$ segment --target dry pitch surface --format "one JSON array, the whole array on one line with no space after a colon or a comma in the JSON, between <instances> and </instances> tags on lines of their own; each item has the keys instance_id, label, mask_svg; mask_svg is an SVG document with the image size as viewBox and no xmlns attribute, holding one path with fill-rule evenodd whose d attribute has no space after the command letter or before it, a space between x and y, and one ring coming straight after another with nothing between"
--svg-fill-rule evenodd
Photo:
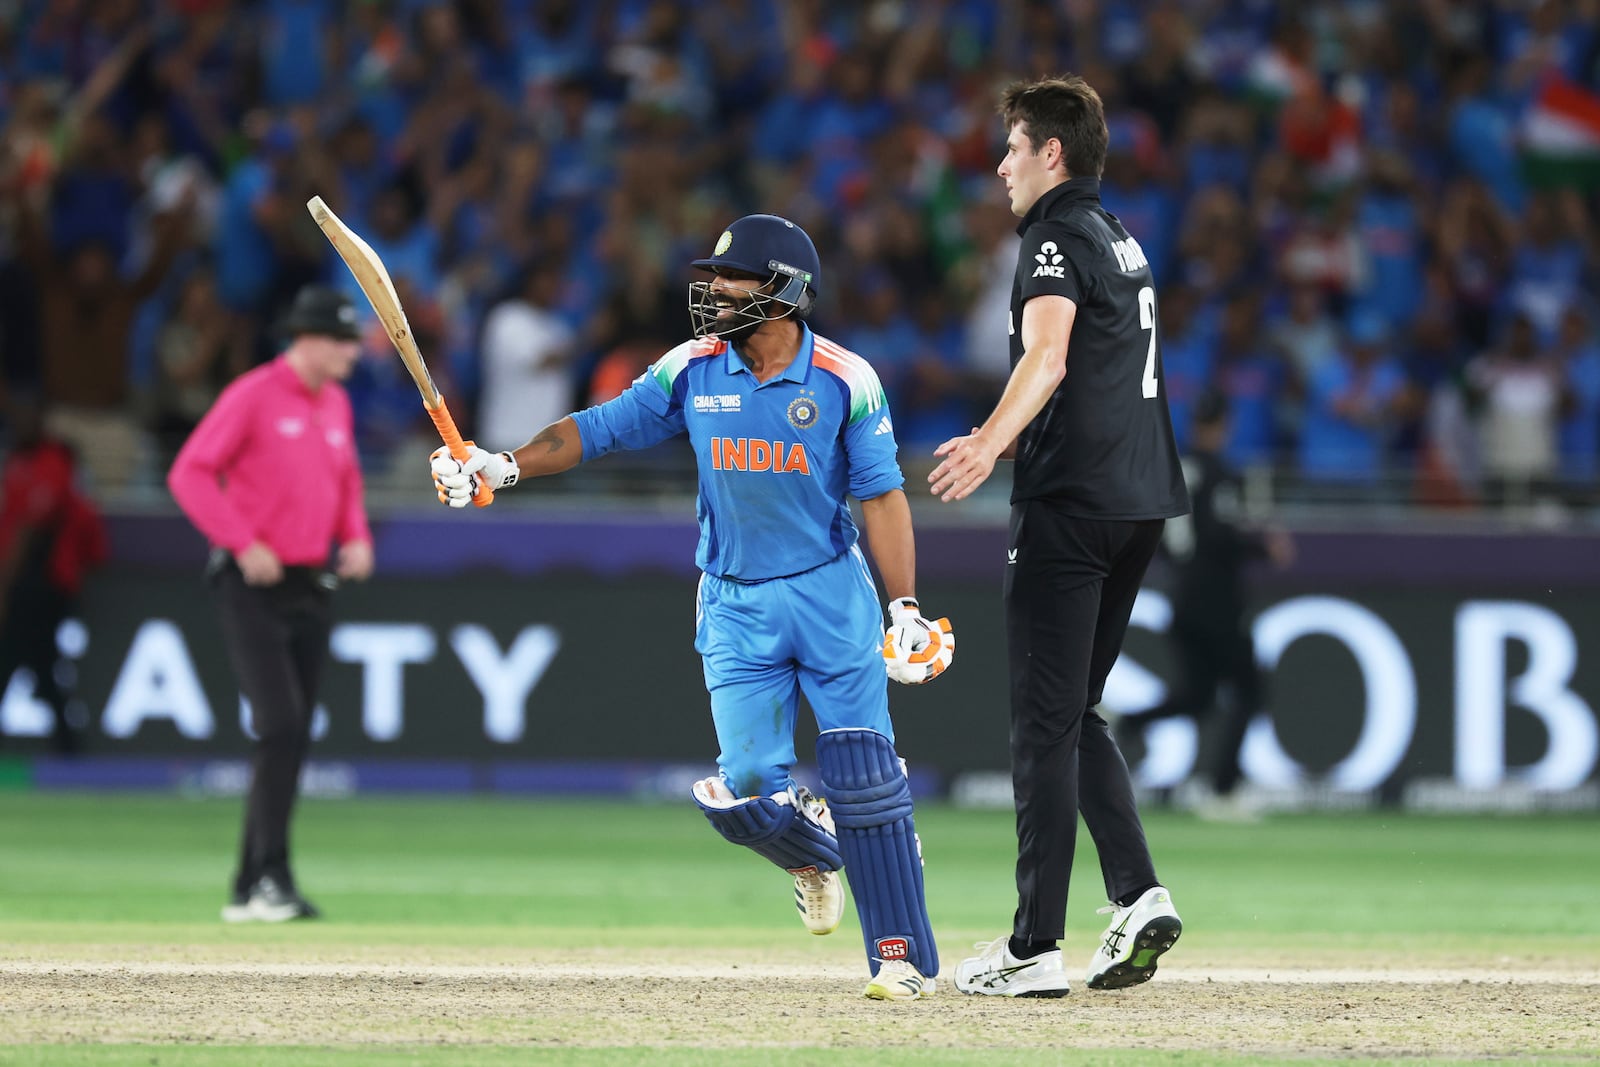
<instances>
[{"instance_id":1,"label":"dry pitch surface","mask_svg":"<svg viewBox=\"0 0 1600 1067\"><path fill-rule=\"evenodd\" d=\"M1175 952L1151 984L1113 994L1074 989L1067 999L1008 1001L961 995L942 982L936 998L912 1004L877 1004L858 995L866 975L844 957L787 964L781 956L651 949L633 957L618 951L525 953L418 950L206 945L185 949L40 945L0 950L0 1029L11 1042L261 1043L342 1046L481 1043L568 1047L685 1046L718 1049L844 1046L919 1048L1139 1048L1368 1057L1594 1056L1600 1049L1600 971L1559 960L1443 960L1424 968L1405 958L1339 957L1278 961Z\"/></svg>"}]
</instances>

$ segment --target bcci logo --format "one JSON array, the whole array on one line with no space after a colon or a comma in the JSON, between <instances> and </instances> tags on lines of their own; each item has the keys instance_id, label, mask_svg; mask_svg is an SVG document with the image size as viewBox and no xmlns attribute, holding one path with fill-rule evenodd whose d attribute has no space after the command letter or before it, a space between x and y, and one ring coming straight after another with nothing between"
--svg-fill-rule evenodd
<instances>
[{"instance_id":1,"label":"bcci logo","mask_svg":"<svg viewBox=\"0 0 1600 1067\"><path fill-rule=\"evenodd\" d=\"M714 249L713 256L720 256L727 252L731 245L733 240L733 236L730 230L726 230L721 235Z\"/></svg>"},{"instance_id":2,"label":"bcci logo","mask_svg":"<svg viewBox=\"0 0 1600 1067\"><path fill-rule=\"evenodd\" d=\"M795 427L799 429L808 429L816 424L819 413L814 397L804 395L794 399L787 407L787 420Z\"/></svg>"}]
</instances>

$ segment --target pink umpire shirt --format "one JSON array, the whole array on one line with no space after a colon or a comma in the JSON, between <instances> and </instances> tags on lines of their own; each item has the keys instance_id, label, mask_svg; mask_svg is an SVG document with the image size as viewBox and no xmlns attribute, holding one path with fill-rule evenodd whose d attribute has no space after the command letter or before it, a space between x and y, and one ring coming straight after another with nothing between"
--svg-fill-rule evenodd
<instances>
[{"instance_id":1,"label":"pink umpire shirt","mask_svg":"<svg viewBox=\"0 0 1600 1067\"><path fill-rule=\"evenodd\" d=\"M352 410L344 387L333 381L312 393L282 356L250 371L227 386L182 447L168 475L168 485L183 512L212 543L238 553L258 539L267 544L285 565L320 566L327 562L332 544L371 540L363 503L363 485L354 443Z\"/></svg>"}]
</instances>

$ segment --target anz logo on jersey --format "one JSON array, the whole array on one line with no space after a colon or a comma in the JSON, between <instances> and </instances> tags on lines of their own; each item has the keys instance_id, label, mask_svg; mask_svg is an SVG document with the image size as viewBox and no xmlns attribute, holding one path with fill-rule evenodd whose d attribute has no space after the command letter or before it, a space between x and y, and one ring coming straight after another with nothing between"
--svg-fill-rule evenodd
<instances>
[{"instance_id":1,"label":"anz logo on jersey","mask_svg":"<svg viewBox=\"0 0 1600 1067\"><path fill-rule=\"evenodd\" d=\"M709 443L713 470L756 472L795 473L807 476L811 474L808 457L803 444L757 439L712 436Z\"/></svg>"},{"instance_id":2,"label":"anz logo on jersey","mask_svg":"<svg viewBox=\"0 0 1600 1067\"><path fill-rule=\"evenodd\" d=\"M1040 252L1035 255L1038 265L1033 274L1033 278L1050 277L1061 279L1065 278L1065 269L1062 265L1064 257L1059 252L1057 244L1052 241L1046 241L1041 245Z\"/></svg>"}]
</instances>

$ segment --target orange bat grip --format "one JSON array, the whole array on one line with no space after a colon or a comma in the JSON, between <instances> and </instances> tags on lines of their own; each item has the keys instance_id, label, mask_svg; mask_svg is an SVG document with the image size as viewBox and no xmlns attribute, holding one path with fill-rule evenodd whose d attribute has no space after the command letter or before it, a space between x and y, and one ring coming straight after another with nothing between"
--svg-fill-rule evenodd
<instances>
[{"instance_id":1,"label":"orange bat grip","mask_svg":"<svg viewBox=\"0 0 1600 1067\"><path fill-rule=\"evenodd\" d=\"M470 453L442 397L440 397L438 407L428 410L440 436L449 449L452 456L459 462L465 461ZM474 500L475 507L483 507L492 503L494 494L485 481L480 478Z\"/></svg>"}]
</instances>

